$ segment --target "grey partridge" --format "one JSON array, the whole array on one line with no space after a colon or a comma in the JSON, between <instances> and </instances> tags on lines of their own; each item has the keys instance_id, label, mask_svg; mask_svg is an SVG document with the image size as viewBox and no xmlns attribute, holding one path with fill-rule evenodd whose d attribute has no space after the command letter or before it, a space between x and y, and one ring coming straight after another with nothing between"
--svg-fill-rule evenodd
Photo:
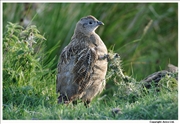
<instances>
[{"instance_id":1,"label":"grey partridge","mask_svg":"<svg viewBox=\"0 0 180 124\"><path fill-rule=\"evenodd\" d=\"M105 82L105 77L107 70L107 66L108 62L107 60L108 56L107 53L107 49L105 45L99 36L95 32L95 31L100 25L104 25L103 22L102 22L98 20L94 17L90 15L89 16L81 18L77 23L75 28L74 33L69 44L63 49L60 55L60 60L58 64L57 84L56 87L57 92L61 94L58 98L58 103L67 103L74 102L74 103L79 99L81 99L84 103L86 107L91 102L93 98L103 91L104 90L106 81Z\"/></svg>"}]
</instances>

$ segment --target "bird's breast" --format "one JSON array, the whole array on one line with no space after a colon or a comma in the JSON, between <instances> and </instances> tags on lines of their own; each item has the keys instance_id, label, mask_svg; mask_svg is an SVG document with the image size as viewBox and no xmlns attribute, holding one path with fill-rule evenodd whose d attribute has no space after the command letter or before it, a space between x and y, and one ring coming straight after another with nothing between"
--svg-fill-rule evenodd
<instances>
[{"instance_id":1,"label":"bird's breast","mask_svg":"<svg viewBox=\"0 0 180 124\"><path fill-rule=\"evenodd\" d=\"M107 67L108 63L106 58L104 59L97 59L94 65L94 73L95 75L93 76L101 79L105 79L105 76L107 71ZM103 42L100 43L102 44L99 44L96 48L96 50L98 58L102 57L106 55L107 55L107 49Z\"/></svg>"}]
</instances>

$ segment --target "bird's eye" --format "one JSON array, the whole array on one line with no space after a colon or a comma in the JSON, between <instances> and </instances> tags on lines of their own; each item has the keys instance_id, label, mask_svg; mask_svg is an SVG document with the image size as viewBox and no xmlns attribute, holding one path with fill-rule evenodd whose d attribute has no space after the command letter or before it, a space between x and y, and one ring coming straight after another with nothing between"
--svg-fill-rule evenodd
<instances>
[{"instance_id":1,"label":"bird's eye","mask_svg":"<svg viewBox=\"0 0 180 124\"><path fill-rule=\"evenodd\" d=\"M90 24L92 24L91 20L89 23Z\"/></svg>"}]
</instances>

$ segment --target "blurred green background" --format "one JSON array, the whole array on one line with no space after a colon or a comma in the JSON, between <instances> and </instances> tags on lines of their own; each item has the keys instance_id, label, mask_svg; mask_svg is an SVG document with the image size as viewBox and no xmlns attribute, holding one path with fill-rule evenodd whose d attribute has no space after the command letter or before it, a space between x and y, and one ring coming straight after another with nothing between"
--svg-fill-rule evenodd
<instances>
[{"instance_id":1,"label":"blurred green background","mask_svg":"<svg viewBox=\"0 0 180 124\"><path fill-rule=\"evenodd\" d=\"M178 3L3 3L3 31L7 23L7 22L18 23L24 26L32 24L36 25L39 30L44 36L47 40L44 42L44 47L45 51L47 51L56 45L58 47L50 51L44 63L46 64L56 56L56 62L49 68L55 69L58 61L60 52L70 41L71 37L73 34L76 22L82 17L89 15L95 16L98 20L103 21L105 25L100 27L96 31L109 49L113 47L115 52L120 54L122 61L122 68L126 74L134 77L138 80L142 79L153 72L165 69L168 63L171 63L177 66L178 62Z\"/></svg>"}]
</instances>

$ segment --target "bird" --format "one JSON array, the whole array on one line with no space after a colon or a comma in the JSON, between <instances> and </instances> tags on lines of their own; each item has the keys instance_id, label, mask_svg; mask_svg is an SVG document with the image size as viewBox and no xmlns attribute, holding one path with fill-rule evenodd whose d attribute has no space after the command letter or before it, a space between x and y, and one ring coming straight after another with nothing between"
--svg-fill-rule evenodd
<instances>
[{"instance_id":1,"label":"bird","mask_svg":"<svg viewBox=\"0 0 180 124\"><path fill-rule=\"evenodd\" d=\"M101 21L97 20L94 16L90 15L83 17L78 21L74 30L74 33L68 45L62 50L59 58L60 58L57 66L58 70L57 71L56 92L59 93L58 102L59 103L68 104L70 103L77 104L77 100L79 100L83 102L86 107L88 107L93 98L102 92L105 88L106 82L105 78L108 66L108 51L106 46L100 37L95 31L99 26L103 25L105 24Z\"/></svg>"},{"instance_id":2,"label":"bird","mask_svg":"<svg viewBox=\"0 0 180 124\"><path fill-rule=\"evenodd\" d=\"M156 72L155 72L152 74L151 74L142 80L141 82L143 82L143 85L147 88L151 88L152 84L155 84L153 85L158 86L160 81L167 75L173 77L178 81L178 67L172 64L168 64L167 67L167 69Z\"/></svg>"}]
</instances>

